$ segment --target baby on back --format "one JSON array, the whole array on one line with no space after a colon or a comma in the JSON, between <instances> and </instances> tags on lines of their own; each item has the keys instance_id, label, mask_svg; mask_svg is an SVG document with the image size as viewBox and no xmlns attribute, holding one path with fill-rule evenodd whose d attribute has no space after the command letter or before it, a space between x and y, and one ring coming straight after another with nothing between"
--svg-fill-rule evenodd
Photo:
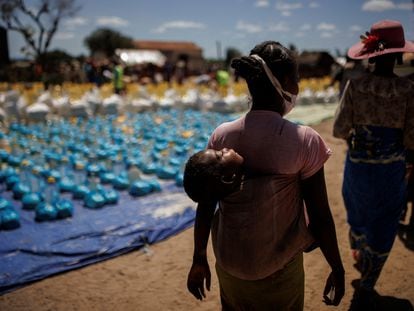
<instances>
[{"instance_id":1,"label":"baby on back","mask_svg":"<svg viewBox=\"0 0 414 311\"><path fill-rule=\"evenodd\" d=\"M223 148L222 150L207 149L196 153L189 158L186 164L184 174L184 190L191 199L196 202L202 202L217 201L223 198L227 195L235 191L239 190L243 179L243 157L241 156L232 149Z\"/></svg>"}]
</instances>

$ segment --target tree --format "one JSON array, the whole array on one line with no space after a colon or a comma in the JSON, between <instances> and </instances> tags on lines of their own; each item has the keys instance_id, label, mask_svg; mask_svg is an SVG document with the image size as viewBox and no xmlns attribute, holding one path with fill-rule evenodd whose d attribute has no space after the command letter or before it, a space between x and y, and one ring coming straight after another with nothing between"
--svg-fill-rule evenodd
<instances>
[{"instance_id":1,"label":"tree","mask_svg":"<svg viewBox=\"0 0 414 311\"><path fill-rule=\"evenodd\" d=\"M74 59L76 59L71 55L69 54L65 51L57 49L54 50L50 51L49 51L44 54L44 55L48 60L51 63L56 65L64 62L70 62Z\"/></svg>"},{"instance_id":2,"label":"tree","mask_svg":"<svg viewBox=\"0 0 414 311\"><path fill-rule=\"evenodd\" d=\"M231 63L231 60L234 58L240 57L242 54L239 50L235 48L229 47L226 51L226 56L225 63L226 67L229 67Z\"/></svg>"},{"instance_id":3,"label":"tree","mask_svg":"<svg viewBox=\"0 0 414 311\"><path fill-rule=\"evenodd\" d=\"M32 51L35 59L41 62L44 61L43 55L47 52L53 38L62 20L68 17L72 17L80 10L80 6L76 5L76 0L40 0L37 8L28 7L24 0L0 0L0 5L1 19L6 29L18 32L22 35L27 45L24 49L29 53Z\"/></svg>"},{"instance_id":4,"label":"tree","mask_svg":"<svg viewBox=\"0 0 414 311\"><path fill-rule=\"evenodd\" d=\"M133 40L130 38L125 36L118 32L108 28L101 28L96 30L87 37L85 38L84 43L90 51L91 55L97 52L102 52L108 57L112 57L114 54L116 49L121 48L119 49L125 48L125 49L134 47Z\"/></svg>"},{"instance_id":5,"label":"tree","mask_svg":"<svg viewBox=\"0 0 414 311\"><path fill-rule=\"evenodd\" d=\"M290 43L288 47L290 50L297 54L298 52L298 50L296 46L292 43Z\"/></svg>"}]
</instances>

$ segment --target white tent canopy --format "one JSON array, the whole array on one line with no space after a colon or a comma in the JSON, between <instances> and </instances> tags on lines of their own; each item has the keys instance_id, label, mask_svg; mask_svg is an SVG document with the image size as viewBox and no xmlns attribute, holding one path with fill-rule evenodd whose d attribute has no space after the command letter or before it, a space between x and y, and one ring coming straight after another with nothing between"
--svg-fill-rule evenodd
<instances>
[{"instance_id":1,"label":"white tent canopy","mask_svg":"<svg viewBox=\"0 0 414 311\"><path fill-rule=\"evenodd\" d=\"M134 65L138 64L151 63L159 66L163 66L167 58L160 52L156 50L147 50L125 49L117 49L115 52L126 65Z\"/></svg>"}]
</instances>

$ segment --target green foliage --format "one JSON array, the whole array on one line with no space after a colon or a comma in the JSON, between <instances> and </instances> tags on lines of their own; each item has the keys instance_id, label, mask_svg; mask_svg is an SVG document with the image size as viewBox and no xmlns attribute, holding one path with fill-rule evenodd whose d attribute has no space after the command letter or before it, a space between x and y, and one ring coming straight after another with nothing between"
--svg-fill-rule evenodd
<instances>
[{"instance_id":1,"label":"green foliage","mask_svg":"<svg viewBox=\"0 0 414 311\"><path fill-rule=\"evenodd\" d=\"M85 46L90 50L90 54L93 54L97 52L102 52L108 57L112 57L114 54L116 49L120 48L121 49L134 48L133 40L129 37L122 35L121 33L108 28L100 28L91 33L84 41Z\"/></svg>"},{"instance_id":2,"label":"green foliage","mask_svg":"<svg viewBox=\"0 0 414 311\"><path fill-rule=\"evenodd\" d=\"M297 47L292 43L291 42L288 46L288 48L292 51L297 53L298 51Z\"/></svg>"},{"instance_id":3,"label":"green foliage","mask_svg":"<svg viewBox=\"0 0 414 311\"><path fill-rule=\"evenodd\" d=\"M235 58L242 56L242 54L239 50L235 48L229 47L226 51L226 56L225 63L226 67L229 67L232 59Z\"/></svg>"},{"instance_id":4,"label":"green foliage","mask_svg":"<svg viewBox=\"0 0 414 311\"><path fill-rule=\"evenodd\" d=\"M80 9L75 0L42 0L35 4L31 0L28 5L25 0L0 0L0 25L2 25L7 29L21 34L26 44L22 49L27 55L37 58L48 51L53 38L57 31L63 19L76 15Z\"/></svg>"},{"instance_id":5,"label":"green foliage","mask_svg":"<svg viewBox=\"0 0 414 311\"><path fill-rule=\"evenodd\" d=\"M73 60L74 58L73 56L62 50L56 49L57 50L50 51L43 54L39 57L42 58L43 60L43 58L47 59L49 63L54 64L58 64L64 62L69 62ZM43 63L41 59L38 59L39 63Z\"/></svg>"}]
</instances>

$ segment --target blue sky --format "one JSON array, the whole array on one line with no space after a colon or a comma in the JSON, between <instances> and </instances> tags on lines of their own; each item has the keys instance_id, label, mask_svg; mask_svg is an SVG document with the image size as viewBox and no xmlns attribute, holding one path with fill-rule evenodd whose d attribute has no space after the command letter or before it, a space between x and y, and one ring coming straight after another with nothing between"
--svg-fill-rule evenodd
<instances>
[{"instance_id":1,"label":"blue sky","mask_svg":"<svg viewBox=\"0 0 414 311\"><path fill-rule=\"evenodd\" d=\"M243 53L247 53L256 44L265 40L276 40L286 45L293 44L300 50L326 50L335 55L337 49L343 52L359 40L359 35L369 30L372 23L382 19L399 20L404 26L406 38L414 41L414 0L297 0L289 1L267 0L147 0L77 0L82 8L75 17L63 21L52 43L52 49L57 48L65 50L73 55L89 54L83 42L84 38L100 27L109 27L137 40L166 40L191 41L202 47L204 57L217 57L217 43L219 41L223 55L228 47L238 48ZM10 31L8 37L11 58L21 57L20 50L24 43L19 34ZM36 1L26 1L33 7Z\"/></svg>"}]
</instances>

